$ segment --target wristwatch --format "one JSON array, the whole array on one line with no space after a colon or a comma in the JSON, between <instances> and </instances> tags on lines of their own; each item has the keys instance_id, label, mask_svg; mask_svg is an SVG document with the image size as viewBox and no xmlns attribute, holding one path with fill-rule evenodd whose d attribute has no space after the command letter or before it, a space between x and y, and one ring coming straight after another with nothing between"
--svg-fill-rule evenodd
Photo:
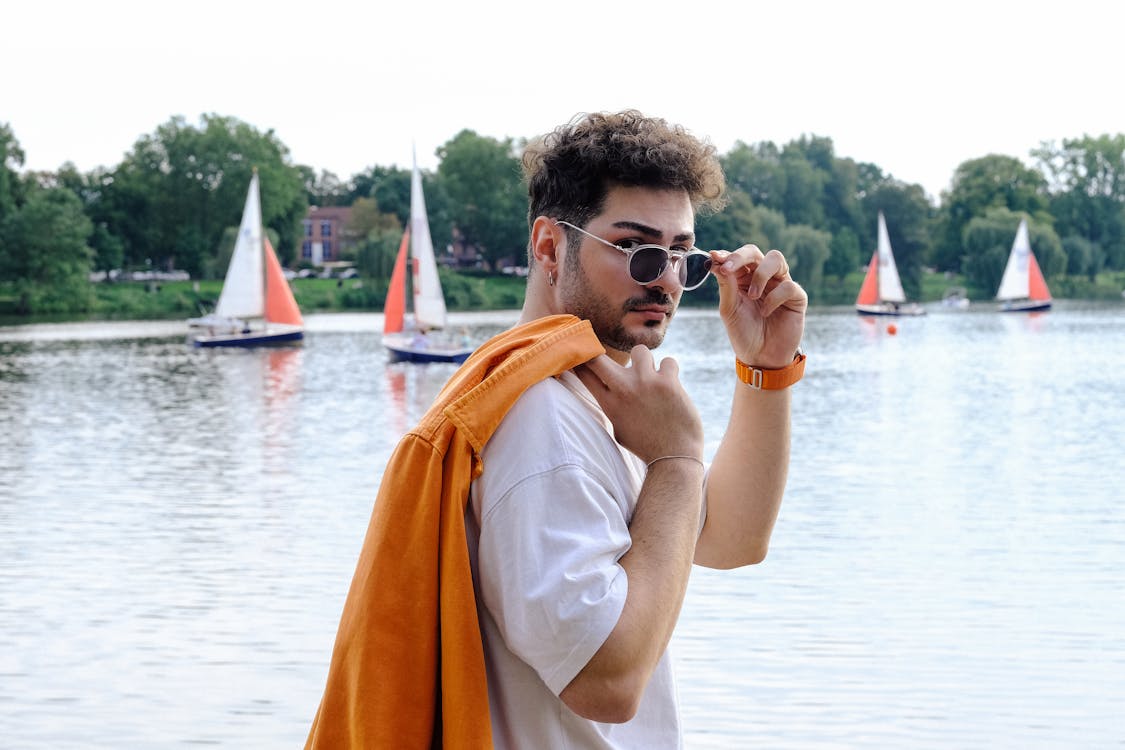
<instances>
[{"instance_id":1,"label":"wristwatch","mask_svg":"<svg viewBox=\"0 0 1125 750\"><path fill-rule=\"evenodd\" d=\"M799 347L792 362L787 366L777 369L765 369L753 367L743 362L736 357L736 370L740 381L757 390L782 390L796 383L803 377L805 366L806 356L803 349Z\"/></svg>"}]
</instances>

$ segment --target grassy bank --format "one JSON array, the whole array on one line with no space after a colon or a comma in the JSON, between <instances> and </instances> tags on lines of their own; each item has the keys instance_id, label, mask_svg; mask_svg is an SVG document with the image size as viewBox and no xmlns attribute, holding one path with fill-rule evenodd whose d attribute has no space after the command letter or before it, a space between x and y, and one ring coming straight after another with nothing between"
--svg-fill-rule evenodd
<instances>
[{"instance_id":1,"label":"grassy bank","mask_svg":"<svg viewBox=\"0 0 1125 750\"><path fill-rule=\"evenodd\" d=\"M151 320L188 318L212 310L222 288L221 280L208 281L136 282L104 282L93 285L94 301L91 309L84 314L20 317L13 315L11 301L0 284L0 322L11 324L52 320ZM304 278L291 281L297 301L303 312L382 311L386 296L387 279L332 279ZM512 276L442 271L441 278L449 310L457 311L517 309L523 304L525 279ZM1125 272L1102 273L1094 283L1084 277L1068 277L1050 281L1055 298L1120 300L1125 283ZM831 278L811 300L813 305L845 305L853 303L862 280L862 273L856 272L840 280ZM937 302L950 287L966 286L962 277L928 272L922 279L921 302ZM718 298L718 286L712 283L684 297L685 306L713 306ZM975 301L991 301L993 293L968 287L969 298Z\"/></svg>"},{"instance_id":2,"label":"grassy bank","mask_svg":"<svg viewBox=\"0 0 1125 750\"><path fill-rule=\"evenodd\" d=\"M93 304L86 313L63 315L21 317L14 315L14 300L0 285L0 321L10 323L90 319L95 320L153 320L186 318L203 314L213 309L222 288L222 280L211 281L105 282L93 284ZM298 304L303 312L383 311L388 284L386 279L336 279L301 278L290 281ZM503 275L483 275L442 272L441 277L448 306L452 310L479 310L514 309L522 306L525 280Z\"/></svg>"}]
</instances>

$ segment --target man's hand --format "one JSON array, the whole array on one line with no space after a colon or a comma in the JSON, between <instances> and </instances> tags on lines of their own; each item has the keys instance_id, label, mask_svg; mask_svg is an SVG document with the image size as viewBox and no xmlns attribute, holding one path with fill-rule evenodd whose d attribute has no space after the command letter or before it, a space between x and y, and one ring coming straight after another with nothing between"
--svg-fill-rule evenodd
<instances>
[{"instance_id":1,"label":"man's hand","mask_svg":"<svg viewBox=\"0 0 1125 750\"><path fill-rule=\"evenodd\" d=\"M781 252L774 250L764 253L755 245L745 245L734 252L711 251L713 270L720 283L720 313L736 356L745 363L768 369L780 368L790 364L801 341L808 301L806 292L790 277L788 264Z\"/></svg>"},{"instance_id":2,"label":"man's hand","mask_svg":"<svg viewBox=\"0 0 1125 750\"><path fill-rule=\"evenodd\" d=\"M644 346L635 346L631 353L631 365L625 368L604 355L576 368L575 372L597 400L613 425L616 440L646 462L666 455L686 455L701 458L703 443L702 423L698 411L678 379L678 365L674 359L666 358L655 368L653 354Z\"/></svg>"}]
</instances>

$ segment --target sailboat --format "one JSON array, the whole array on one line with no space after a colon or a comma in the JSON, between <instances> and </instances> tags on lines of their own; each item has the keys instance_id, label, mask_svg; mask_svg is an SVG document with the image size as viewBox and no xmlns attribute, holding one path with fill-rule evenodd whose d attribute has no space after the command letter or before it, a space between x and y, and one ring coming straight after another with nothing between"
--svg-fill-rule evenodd
<instances>
[{"instance_id":1,"label":"sailboat","mask_svg":"<svg viewBox=\"0 0 1125 750\"><path fill-rule=\"evenodd\" d=\"M1052 300L1048 287L1034 255L1031 249L1026 220L1021 219L1007 262L996 297L999 302L999 310L1003 312L1028 312L1048 310L1051 306Z\"/></svg>"},{"instance_id":2,"label":"sailboat","mask_svg":"<svg viewBox=\"0 0 1125 750\"><path fill-rule=\"evenodd\" d=\"M873 254L856 301L856 311L862 315L886 315L897 316L926 314L924 308L917 303L907 303L895 261L883 213L878 213L878 239L877 248Z\"/></svg>"},{"instance_id":3,"label":"sailboat","mask_svg":"<svg viewBox=\"0 0 1125 750\"><path fill-rule=\"evenodd\" d=\"M383 344L393 360L415 362L464 362L474 349L463 340L451 338L447 332L447 310L439 278L422 187L421 176L415 160L412 172L410 221L404 232L397 255L384 308ZM406 264L408 252L411 260L413 291L413 319L411 328L406 324Z\"/></svg>"},{"instance_id":4,"label":"sailboat","mask_svg":"<svg viewBox=\"0 0 1125 750\"><path fill-rule=\"evenodd\" d=\"M262 229L258 177L256 169L250 181L238 235L219 299L213 312L205 316L188 320L191 342L198 347L219 347L232 346L247 347L282 344L299 341L303 338L303 321L300 311L272 246Z\"/></svg>"}]
</instances>

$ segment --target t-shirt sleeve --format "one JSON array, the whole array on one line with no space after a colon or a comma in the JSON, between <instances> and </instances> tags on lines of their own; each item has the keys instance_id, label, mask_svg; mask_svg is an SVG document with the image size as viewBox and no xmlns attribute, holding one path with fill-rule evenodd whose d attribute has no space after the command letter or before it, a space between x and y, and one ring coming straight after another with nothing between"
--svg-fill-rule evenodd
<instances>
[{"instance_id":1,"label":"t-shirt sleeve","mask_svg":"<svg viewBox=\"0 0 1125 750\"><path fill-rule=\"evenodd\" d=\"M627 592L627 575L618 562L632 544L627 523L615 499L597 479L575 464L567 464L527 477L499 497L482 519L479 552L481 597L499 628L508 648L534 669L557 696L581 670L607 638L621 615Z\"/></svg>"}]
</instances>

